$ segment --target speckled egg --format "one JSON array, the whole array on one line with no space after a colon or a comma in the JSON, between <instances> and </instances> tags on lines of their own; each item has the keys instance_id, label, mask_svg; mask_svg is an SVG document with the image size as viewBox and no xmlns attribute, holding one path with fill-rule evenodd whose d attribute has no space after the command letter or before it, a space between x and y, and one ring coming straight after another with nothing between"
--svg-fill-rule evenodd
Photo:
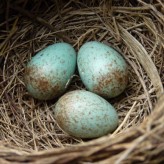
<instances>
[{"instance_id":1,"label":"speckled egg","mask_svg":"<svg viewBox=\"0 0 164 164\"><path fill-rule=\"evenodd\" d=\"M67 86L66 84L74 73L76 65L76 53L74 49L70 44L64 43L56 43L45 48L36 54L27 65L25 69L25 74L24 78L25 80L25 84L30 95L37 99L43 100L47 100L52 99L59 96L60 95L64 92Z\"/></svg>"},{"instance_id":2,"label":"speckled egg","mask_svg":"<svg viewBox=\"0 0 164 164\"><path fill-rule=\"evenodd\" d=\"M123 92L127 85L128 81L128 74L127 65L124 59L123 58L117 51L110 47L102 43L95 41L91 41L86 43L79 49L77 60L78 69L80 76L86 88L90 91L100 95L103 97L108 98L112 98L117 96Z\"/></svg>"},{"instance_id":3,"label":"speckled egg","mask_svg":"<svg viewBox=\"0 0 164 164\"><path fill-rule=\"evenodd\" d=\"M83 90L76 90L67 93L60 98L56 104L55 108L54 109L55 118L59 126L67 133L73 136L81 138L96 138L107 134L112 132L117 128L118 124L118 116L116 111L113 106L109 103L103 98L91 92Z\"/></svg>"}]
</instances>

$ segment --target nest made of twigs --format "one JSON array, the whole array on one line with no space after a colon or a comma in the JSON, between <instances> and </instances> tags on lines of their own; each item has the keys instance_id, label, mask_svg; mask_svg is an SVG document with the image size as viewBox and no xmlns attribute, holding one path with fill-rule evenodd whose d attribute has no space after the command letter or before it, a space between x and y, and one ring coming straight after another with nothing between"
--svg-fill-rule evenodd
<instances>
[{"instance_id":1,"label":"nest made of twigs","mask_svg":"<svg viewBox=\"0 0 164 164\"><path fill-rule=\"evenodd\" d=\"M153 1L149 4L139 0L139 3L129 3L129 1L100 1L93 0L89 2L84 0L60 1L40 1L20 0L15 2L5 1L0 4L0 64L0 163L8 163L12 162L23 163L105 163L131 163L136 162L159 163L163 161L164 145L164 103L163 105L164 98L163 94L164 74L164 6L161 0ZM119 125L115 132L101 138L88 141L72 137L62 131L57 125L53 115L52 107L58 99L50 101L40 101L36 100L29 95L25 87L23 78L25 65L36 53L47 46L56 42L67 42L73 45L77 52L82 44L91 40L96 40L104 43L110 45L122 54L129 66L129 83L124 93L116 98L107 100L116 108L119 115ZM67 90L85 89L77 72ZM159 97L161 98L157 104Z\"/></svg>"}]
</instances>

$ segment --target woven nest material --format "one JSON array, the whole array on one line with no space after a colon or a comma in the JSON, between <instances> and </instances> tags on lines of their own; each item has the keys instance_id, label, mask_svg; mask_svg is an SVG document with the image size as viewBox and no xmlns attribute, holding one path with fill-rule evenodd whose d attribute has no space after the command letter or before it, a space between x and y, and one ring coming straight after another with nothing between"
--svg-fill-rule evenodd
<instances>
[{"instance_id":1,"label":"woven nest material","mask_svg":"<svg viewBox=\"0 0 164 164\"><path fill-rule=\"evenodd\" d=\"M117 163L162 163L164 160L164 95L163 91L164 79L164 3L160 0L152 1L148 3L140 0L136 1L101 1L92 0L88 2L84 0L60 1L40 1L20 0L15 2L9 1L3 1L0 5L0 110L0 163L36 163L40 164L61 163L100 163L104 164ZM119 116L119 126L113 133L97 139L91 140L83 140L78 138L74 138L65 133L58 127L53 115L52 107L57 100L47 101L40 101L36 100L29 95L25 87L23 78L25 66L32 56L45 47L56 42L67 42L72 44L77 51L82 44L91 40L96 40L111 46L121 53L129 65L129 83L124 93L116 98L107 100L117 109ZM67 90L85 89L77 72Z\"/></svg>"}]
</instances>

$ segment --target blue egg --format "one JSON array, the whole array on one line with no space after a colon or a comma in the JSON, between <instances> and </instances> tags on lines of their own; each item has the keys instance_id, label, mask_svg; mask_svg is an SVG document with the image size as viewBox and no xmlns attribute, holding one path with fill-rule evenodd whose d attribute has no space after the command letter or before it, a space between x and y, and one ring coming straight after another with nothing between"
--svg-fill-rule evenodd
<instances>
[{"instance_id":1,"label":"blue egg","mask_svg":"<svg viewBox=\"0 0 164 164\"><path fill-rule=\"evenodd\" d=\"M117 51L110 47L102 43L95 41L91 41L84 44L83 44L78 53L77 61L78 69L81 79L85 86L88 90L106 98L112 98L117 96L121 94L125 89L127 85L128 81L128 72L127 65L124 59L123 58Z\"/></svg>"},{"instance_id":2,"label":"blue egg","mask_svg":"<svg viewBox=\"0 0 164 164\"><path fill-rule=\"evenodd\" d=\"M108 134L112 132L117 128L118 124L118 115L114 107L103 98L91 92L83 90L74 90L76 91L72 91L65 94L59 99L54 108L54 112L55 118L59 126L67 133L75 137L86 138L96 138Z\"/></svg>"},{"instance_id":3,"label":"blue egg","mask_svg":"<svg viewBox=\"0 0 164 164\"><path fill-rule=\"evenodd\" d=\"M30 95L37 99L43 100L47 100L55 98L62 94L66 89L67 88L67 84L74 73L76 65L76 53L74 49L70 44L64 43L56 43L54 44L49 46L45 48L36 54L27 65L25 69L25 73L24 77L25 81L25 84Z\"/></svg>"}]
</instances>

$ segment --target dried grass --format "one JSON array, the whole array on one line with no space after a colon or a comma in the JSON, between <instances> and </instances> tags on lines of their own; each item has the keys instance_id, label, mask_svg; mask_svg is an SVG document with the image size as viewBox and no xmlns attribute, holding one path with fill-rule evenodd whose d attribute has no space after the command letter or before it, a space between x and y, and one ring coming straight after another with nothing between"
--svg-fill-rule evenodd
<instances>
[{"instance_id":1,"label":"dried grass","mask_svg":"<svg viewBox=\"0 0 164 164\"><path fill-rule=\"evenodd\" d=\"M164 119L163 104L164 98L163 96L154 110L158 98L163 94L164 76L164 5L162 1L158 0L149 5L141 0L139 6L133 8L129 2L113 1L113 5L110 1L100 1L93 0L89 2L84 0L60 1L33 1L31 5L29 0L20 0L14 3L5 2L1 4L0 16L5 15L0 24L1 31L0 40L0 141L0 163L8 163L12 162L23 163L70 163L74 161L76 163L127 163L148 161L152 163L158 163L164 160L162 155L164 152ZM120 125L113 134L89 141L84 141L67 135L57 126L53 116L52 107L57 100L47 101L38 101L29 96L24 85L23 78L25 65L36 52L53 43L60 41L70 42L74 46L77 51L82 44L90 40L97 40L112 46L121 53L129 64L129 83L125 93L114 99L108 101L116 107L119 114ZM68 90L85 89L77 73L76 73Z\"/></svg>"}]
</instances>

